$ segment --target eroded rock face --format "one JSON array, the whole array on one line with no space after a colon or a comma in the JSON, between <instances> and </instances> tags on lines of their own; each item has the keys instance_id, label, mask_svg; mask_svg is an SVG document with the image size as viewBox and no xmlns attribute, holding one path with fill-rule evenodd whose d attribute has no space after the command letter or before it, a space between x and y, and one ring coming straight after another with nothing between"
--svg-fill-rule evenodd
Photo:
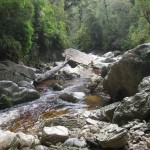
<instances>
[{"instance_id":1,"label":"eroded rock face","mask_svg":"<svg viewBox=\"0 0 150 150\"><path fill-rule=\"evenodd\" d=\"M31 88L19 87L16 83L15 83L11 81L2 80L4 81L0 81L0 100L1 104L0 109L5 109L3 108L11 107L13 105L25 102L31 101L40 97L39 91L38 93L34 88L33 90L31 87L33 86L29 83L25 85L24 86L28 85L29 86L26 86ZM20 85L22 86L24 85Z\"/></svg>"},{"instance_id":2,"label":"eroded rock face","mask_svg":"<svg viewBox=\"0 0 150 150\"><path fill-rule=\"evenodd\" d=\"M45 145L49 145L48 146L52 144L55 144L61 142L61 143L65 142L68 138L69 136L69 132L67 128L63 126L55 126L53 127L45 127L44 126L42 135L41 139L41 143Z\"/></svg>"},{"instance_id":3,"label":"eroded rock face","mask_svg":"<svg viewBox=\"0 0 150 150\"><path fill-rule=\"evenodd\" d=\"M121 125L127 123L128 121L132 121L134 119L140 119L142 120L147 119L145 120L150 119L150 115L149 117L150 111L150 75L149 77L145 77L142 81L139 86L139 92L137 93L133 96L124 98L121 102L119 106L117 108L114 113L113 120L113 122Z\"/></svg>"},{"instance_id":4,"label":"eroded rock face","mask_svg":"<svg viewBox=\"0 0 150 150\"><path fill-rule=\"evenodd\" d=\"M28 81L34 80L35 78L35 71L34 69L23 65L17 64L13 62L9 61L1 61L0 64L0 80L8 80L12 81L16 83L23 80Z\"/></svg>"},{"instance_id":5,"label":"eroded rock face","mask_svg":"<svg viewBox=\"0 0 150 150\"><path fill-rule=\"evenodd\" d=\"M120 100L127 96L131 96L135 94L138 90L138 86L141 81L143 78L144 77L150 75L150 43L146 44L140 45L133 49L128 51L124 54L122 59L117 63L116 63L112 66L110 71L108 75L105 79L103 83L103 85L105 89L110 95L113 98L117 98L115 99Z\"/></svg>"}]
</instances>

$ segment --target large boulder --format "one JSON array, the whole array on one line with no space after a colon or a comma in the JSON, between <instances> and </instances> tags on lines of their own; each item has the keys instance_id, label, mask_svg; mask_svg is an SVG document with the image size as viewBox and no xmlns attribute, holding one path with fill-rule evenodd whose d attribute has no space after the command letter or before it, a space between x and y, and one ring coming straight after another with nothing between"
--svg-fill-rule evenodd
<instances>
[{"instance_id":1,"label":"large boulder","mask_svg":"<svg viewBox=\"0 0 150 150\"><path fill-rule=\"evenodd\" d=\"M64 57L65 55L66 59L67 57L69 61L70 60L77 63L85 65L89 65L93 59L93 57L92 56L78 50L71 48L67 49L66 49L63 54Z\"/></svg>"},{"instance_id":2,"label":"large boulder","mask_svg":"<svg viewBox=\"0 0 150 150\"><path fill-rule=\"evenodd\" d=\"M114 64L108 74L103 83L104 89L109 93L112 98L117 98L115 99L120 100L127 96L131 96L135 94L138 90L138 86L141 81L143 78L144 77L150 75L150 43L146 44L140 45L133 49L128 51L124 54L122 59L119 62Z\"/></svg>"},{"instance_id":3,"label":"large boulder","mask_svg":"<svg viewBox=\"0 0 150 150\"><path fill-rule=\"evenodd\" d=\"M120 106L119 104L118 106L114 113L113 120L113 122L118 124L121 125L133 120L134 119L142 119L140 120L146 119L146 120L150 119L150 86L150 75L149 77L145 77L141 83L140 82L139 88L139 92L137 93L133 96L124 98L121 102Z\"/></svg>"},{"instance_id":4,"label":"large boulder","mask_svg":"<svg viewBox=\"0 0 150 150\"><path fill-rule=\"evenodd\" d=\"M23 83L27 83L25 84L24 85L25 86L27 86L27 88L23 87L19 87L17 84L11 81L7 81L4 80L0 81L0 109L2 109L13 106L13 105L25 102L31 101L40 97L39 91L38 93L35 89L32 89L32 85L30 83L22 82ZM23 85L23 84L20 83L21 86L23 86Z\"/></svg>"},{"instance_id":5,"label":"large boulder","mask_svg":"<svg viewBox=\"0 0 150 150\"><path fill-rule=\"evenodd\" d=\"M8 60L9 61L1 61L0 64L0 80L8 80L12 81L16 83L23 80L30 81L35 79L35 70L33 68L29 67L28 67L24 65L17 64Z\"/></svg>"}]
</instances>

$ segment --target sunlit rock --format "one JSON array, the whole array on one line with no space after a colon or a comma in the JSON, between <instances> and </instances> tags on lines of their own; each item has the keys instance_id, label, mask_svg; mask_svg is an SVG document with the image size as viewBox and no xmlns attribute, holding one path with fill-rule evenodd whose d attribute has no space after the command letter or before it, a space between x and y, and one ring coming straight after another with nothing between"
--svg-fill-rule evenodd
<instances>
[{"instance_id":1,"label":"sunlit rock","mask_svg":"<svg viewBox=\"0 0 150 150\"><path fill-rule=\"evenodd\" d=\"M69 132L67 128L63 126L55 126L53 127L45 127L44 126L42 135L41 139L41 143L45 145L49 145L54 144L61 142L61 143L65 142L68 138L69 136Z\"/></svg>"},{"instance_id":2,"label":"sunlit rock","mask_svg":"<svg viewBox=\"0 0 150 150\"><path fill-rule=\"evenodd\" d=\"M19 145L19 139L16 135L15 133L8 131L4 131L0 130L0 150L5 150L13 147L14 149L18 149L17 148Z\"/></svg>"}]
</instances>

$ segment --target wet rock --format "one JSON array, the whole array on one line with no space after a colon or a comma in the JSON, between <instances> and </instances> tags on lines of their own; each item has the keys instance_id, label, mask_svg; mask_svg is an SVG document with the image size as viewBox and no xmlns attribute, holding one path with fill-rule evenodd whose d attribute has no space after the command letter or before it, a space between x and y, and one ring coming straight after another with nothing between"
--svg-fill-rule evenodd
<instances>
[{"instance_id":1,"label":"wet rock","mask_svg":"<svg viewBox=\"0 0 150 150\"><path fill-rule=\"evenodd\" d=\"M57 83L53 83L55 84L52 84L52 87L54 91L59 91L63 90L63 87Z\"/></svg>"},{"instance_id":2,"label":"wet rock","mask_svg":"<svg viewBox=\"0 0 150 150\"><path fill-rule=\"evenodd\" d=\"M103 78L101 76L95 75L91 78L91 79L89 83L88 83L86 87L88 87L86 88L90 90L90 93L97 93L103 91L103 85L102 87Z\"/></svg>"},{"instance_id":3,"label":"wet rock","mask_svg":"<svg viewBox=\"0 0 150 150\"><path fill-rule=\"evenodd\" d=\"M32 148L35 144L35 137L31 135L27 135L23 133L19 132L21 133L17 133L17 137L19 138L20 146L20 148L28 148L28 149Z\"/></svg>"},{"instance_id":4,"label":"wet rock","mask_svg":"<svg viewBox=\"0 0 150 150\"><path fill-rule=\"evenodd\" d=\"M107 67L111 64L110 63L106 63L102 62L107 58L102 58L104 57L100 58L102 57L98 58L92 61L92 66L93 68L97 68L102 69L102 67Z\"/></svg>"},{"instance_id":5,"label":"wet rock","mask_svg":"<svg viewBox=\"0 0 150 150\"><path fill-rule=\"evenodd\" d=\"M119 126L115 124L112 124L108 125L108 126L101 129L99 133L96 134L97 138L96 138L99 143L101 147L106 148L117 148L125 146L125 145L127 142L127 131L123 128L117 127Z\"/></svg>"},{"instance_id":6,"label":"wet rock","mask_svg":"<svg viewBox=\"0 0 150 150\"><path fill-rule=\"evenodd\" d=\"M121 103L117 108L114 113L113 120L113 122L121 125L133 120L136 119L146 120L149 119L150 109L150 91L149 93L150 87L150 76L143 79L139 86L139 92L133 96L124 98ZM125 118L127 119L124 119Z\"/></svg>"},{"instance_id":7,"label":"wet rock","mask_svg":"<svg viewBox=\"0 0 150 150\"><path fill-rule=\"evenodd\" d=\"M109 93L112 98L116 98L117 100L121 100L125 97L134 95L138 90L138 86L141 81L143 78L144 77L150 75L150 45L149 43L147 44L140 45L135 48L124 53L124 54L121 60L117 63L116 63L112 66L110 71L108 75L105 79L103 83L104 89Z\"/></svg>"},{"instance_id":8,"label":"wet rock","mask_svg":"<svg viewBox=\"0 0 150 150\"><path fill-rule=\"evenodd\" d=\"M67 140L69 136L69 132L67 128L63 126L56 126L52 127L45 127L44 126L42 135L41 139L41 143L48 146L52 144L56 145L55 144L60 142L62 143Z\"/></svg>"},{"instance_id":9,"label":"wet rock","mask_svg":"<svg viewBox=\"0 0 150 150\"><path fill-rule=\"evenodd\" d=\"M112 58L106 58L104 61L104 63L112 63L116 61Z\"/></svg>"},{"instance_id":10,"label":"wet rock","mask_svg":"<svg viewBox=\"0 0 150 150\"><path fill-rule=\"evenodd\" d=\"M114 57L114 53L112 52L108 52L103 55L102 56L106 58L110 58Z\"/></svg>"},{"instance_id":11,"label":"wet rock","mask_svg":"<svg viewBox=\"0 0 150 150\"><path fill-rule=\"evenodd\" d=\"M69 93L65 92L65 93L60 94L59 98L65 101L75 103L80 101L84 99L85 98L85 94L82 92L71 92Z\"/></svg>"},{"instance_id":12,"label":"wet rock","mask_svg":"<svg viewBox=\"0 0 150 150\"><path fill-rule=\"evenodd\" d=\"M86 142L84 141L80 141L79 139L75 138L69 138L69 139L65 141L64 146L66 146L73 147L73 146L81 148L86 147Z\"/></svg>"},{"instance_id":13,"label":"wet rock","mask_svg":"<svg viewBox=\"0 0 150 150\"><path fill-rule=\"evenodd\" d=\"M84 99L86 95L84 94L86 93L80 92L74 92L70 94L72 94L72 96L77 100L75 101L80 101Z\"/></svg>"},{"instance_id":14,"label":"wet rock","mask_svg":"<svg viewBox=\"0 0 150 150\"><path fill-rule=\"evenodd\" d=\"M0 80L8 80L12 81L16 83L23 80L27 81L31 81L35 79L35 69L22 65L14 63L15 62L7 61L1 61L0 64Z\"/></svg>"},{"instance_id":15,"label":"wet rock","mask_svg":"<svg viewBox=\"0 0 150 150\"><path fill-rule=\"evenodd\" d=\"M1 104L0 108L3 109L19 103L28 102L26 101L31 101L40 97L40 95L36 90L23 87L20 87L16 84L11 81L7 81L3 80L4 81L0 81L0 98Z\"/></svg>"},{"instance_id":16,"label":"wet rock","mask_svg":"<svg viewBox=\"0 0 150 150\"><path fill-rule=\"evenodd\" d=\"M111 104L106 106L99 109L90 111L90 113L88 117L93 118L91 119L95 119L101 121L107 121L111 122L113 117L114 112L117 107L120 103L121 102L115 102L117 103L113 103Z\"/></svg>"},{"instance_id":17,"label":"wet rock","mask_svg":"<svg viewBox=\"0 0 150 150\"><path fill-rule=\"evenodd\" d=\"M24 87L28 89L35 89L33 85L30 83L26 81L21 81L17 83L19 87Z\"/></svg>"},{"instance_id":18,"label":"wet rock","mask_svg":"<svg viewBox=\"0 0 150 150\"><path fill-rule=\"evenodd\" d=\"M114 57L121 55L122 55L121 51L117 50L115 50L114 53Z\"/></svg>"},{"instance_id":19,"label":"wet rock","mask_svg":"<svg viewBox=\"0 0 150 150\"><path fill-rule=\"evenodd\" d=\"M71 48L67 49L66 49L63 54L64 57L69 58L67 59L75 62L76 62L80 64L87 65L89 65L93 59L94 58L89 55L85 53L75 49Z\"/></svg>"}]
</instances>

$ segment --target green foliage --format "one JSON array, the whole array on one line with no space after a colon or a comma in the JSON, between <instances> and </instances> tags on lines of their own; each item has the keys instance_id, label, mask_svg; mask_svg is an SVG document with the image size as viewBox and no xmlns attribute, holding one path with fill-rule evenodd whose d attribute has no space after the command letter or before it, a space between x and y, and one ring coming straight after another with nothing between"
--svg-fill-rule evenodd
<instances>
[{"instance_id":1,"label":"green foliage","mask_svg":"<svg viewBox=\"0 0 150 150\"><path fill-rule=\"evenodd\" d=\"M31 47L32 42L31 41L33 30L31 21L33 14L33 6L30 0L12 0L14 1L6 0L1 0L0 3L0 21L1 19L0 26L0 33L1 45L1 50L11 57L12 54L15 54L17 56L18 53L20 57L25 55L28 54L29 51ZM3 46L6 45L7 43L7 46Z\"/></svg>"},{"instance_id":2,"label":"green foliage","mask_svg":"<svg viewBox=\"0 0 150 150\"><path fill-rule=\"evenodd\" d=\"M44 57L44 60L48 59L49 61L52 57L52 55L57 54L57 55L61 53L61 52L66 46L68 41L67 40L67 35L65 22L63 21L65 18L65 14L63 10L63 6L62 3L51 3L47 0L43 1L44 0L38 0L34 2L35 9L34 24L35 32L36 30L37 40L36 38L38 45L38 52L40 55L40 56ZM59 8L58 6L59 4Z\"/></svg>"},{"instance_id":3,"label":"green foliage","mask_svg":"<svg viewBox=\"0 0 150 150\"><path fill-rule=\"evenodd\" d=\"M38 61L42 60L49 61L59 58L62 52L66 47L71 46L87 52L93 51L97 52L111 50L127 50L141 43L150 42L150 0L127 0L123 1L119 0L95 0L91 1L83 0L0 0L0 59L6 57L14 60L23 59L29 62L31 60Z\"/></svg>"}]
</instances>

